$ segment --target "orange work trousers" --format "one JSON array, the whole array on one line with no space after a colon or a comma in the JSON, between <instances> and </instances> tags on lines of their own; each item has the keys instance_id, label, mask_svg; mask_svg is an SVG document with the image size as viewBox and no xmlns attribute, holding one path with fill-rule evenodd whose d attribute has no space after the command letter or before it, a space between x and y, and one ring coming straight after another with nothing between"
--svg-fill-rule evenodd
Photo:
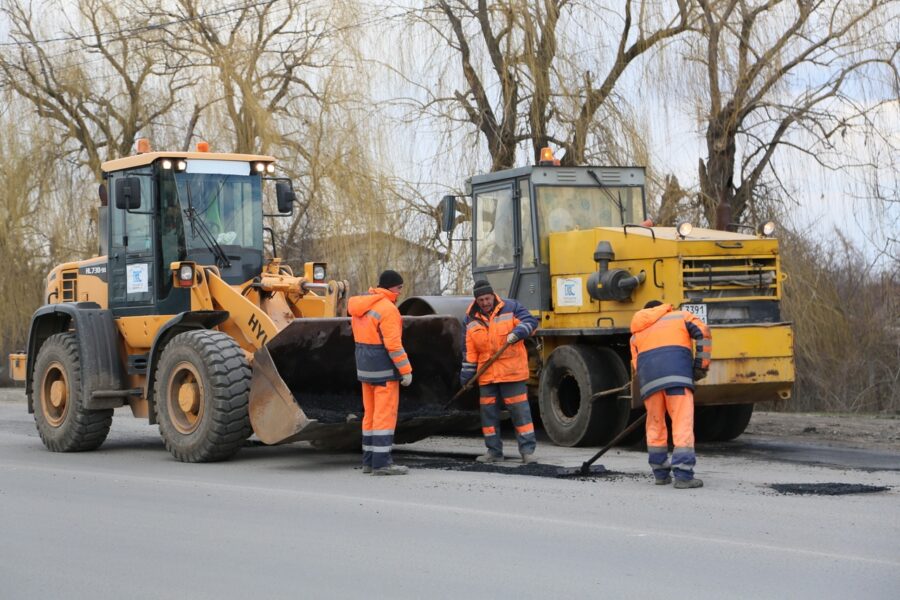
<instances>
[{"instance_id":1,"label":"orange work trousers","mask_svg":"<svg viewBox=\"0 0 900 600\"><path fill-rule=\"evenodd\" d=\"M693 392L688 388L676 388L669 390L661 390L647 397L644 402L647 414L646 427L647 447L667 447L668 432L665 418L667 411L671 419L673 444L677 448L694 448L694 411ZM676 389L678 393L673 394Z\"/></svg>"},{"instance_id":2,"label":"orange work trousers","mask_svg":"<svg viewBox=\"0 0 900 600\"><path fill-rule=\"evenodd\" d=\"M362 383L364 413L362 427L363 466L370 466L375 469L384 467L392 463L391 452L398 413L399 403L399 381L389 381L381 384Z\"/></svg>"},{"instance_id":3,"label":"orange work trousers","mask_svg":"<svg viewBox=\"0 0 900 600\"><path fill-rule=\"evenodd\" d=\"M657 479L665 479L672 471L676 479L692 479L696 459L694 451L694 414L693 391L688 388L671 388L656 392L648 397L644 401L647 414L646 427L647 444L650 464ZM673 443L674 447L671 462L668 459L668 432L665 419L667 411L671 419Z\"/></svg>"}]
</instances>

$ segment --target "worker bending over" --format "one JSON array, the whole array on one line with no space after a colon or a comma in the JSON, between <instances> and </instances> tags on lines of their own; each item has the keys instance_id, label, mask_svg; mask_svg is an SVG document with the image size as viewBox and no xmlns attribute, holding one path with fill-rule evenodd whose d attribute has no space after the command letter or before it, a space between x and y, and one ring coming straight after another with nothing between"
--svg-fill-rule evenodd
<instances>
[{"instance_id":1,"label":"worker bending over","mask_svg":"<svg viewBox=\"0 0 900 600\"><path fill-rule=\"evenodd\" d=\"M408 386L412 381L412 368L401 341L402 321L396 302L403 287L403 278L394 270L385 270L379 277L378 287L369 289L368 294L351 297L348 302L348 307L355 344L355 355L358 379L362 384L364 414L362 426L363 472L375 475L402 475L408 473L408 468L393 463L391 453L399 406L399 385Z\"/></svg>"},{"instance_id":2,"label":"worker bending over","mask_svg":"<svg viewBox=\"0 0 900 600\"><path fill-rule=\"evenodd\" d=\"M631 325L632 370L636 377L640 396L647 410L646 431L649 460L658 486L672 483L672 473L675 478L674 488L681 489L702 487L703 481L694 477L695 456L693 427L694 421L693 391L696 381L705 378L710 364L711 342L709 329L699 318L685 311L674 311L672 306L653 300L634 315ZM670 464L668 453L668 434L665 421L666 411L671 417L674 447ZM696 343L696 354L692 351Z\"/></svg>"},{"instance_id":3,"label":"worker bending over","mask_svg":"<svg viewBox=\"0 0 900 600\"><path fill-rule=\"evenodd\" d=\"M505 404L515 428L518 447L523 463L533 463L536 444L533 422L528 401L526 383L529 377L527 353L522 340L534 334L539 322L528 310L514 300L497 298L488 280L478 280L472 290L475 299L466 312L465 324L466 330L462 357L461 384L465 385L507 341L510 345L494 362L485 368L478 380L480 387L480 413L487 452L475 460L485 464L504 460L500 430L500 403Z\"/></svg>"}]
</instances>

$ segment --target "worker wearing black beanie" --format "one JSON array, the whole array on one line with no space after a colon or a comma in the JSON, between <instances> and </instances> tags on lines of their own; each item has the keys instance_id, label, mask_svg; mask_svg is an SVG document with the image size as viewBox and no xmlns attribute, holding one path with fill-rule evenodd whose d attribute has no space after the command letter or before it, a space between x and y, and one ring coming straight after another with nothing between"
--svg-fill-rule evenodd
<instances>
[{"instance_id":1,"label":"worker wearing black beanie","mask_svg":"<svg viewBox=\"0 0 900 600\"><path fill-rule=\"evenodd\" d=\"M413 371L409 358L402 344L402 319L396 304L404 280L395 270L385 270L380 274L377 287L369 288L368 293L351 297L348 301L348 314L351 318L351 328L356 346L355 355L358 379L361 383L363 404L362 439L363 460L362 472L377 475L405 475L408 471L407 467L394 464L391 454L398 414L400 386L408 386L412 383Z\"/></svg>"},{"instance_id":2,"label":"worker wearing black beanie","mask_svg":"<svg viewBox=\"0 0 900 600\"><path fill-rule=\"evenodd\" d=\"M460 382L464 387L478 375L482 428L487 452L475 460L484 463L501 462L504 458L500 430L500 411L506 408L514 425L519 452L524 464L536 462L535 455L536 440L527 395L527 381L529 377L528 355L523 340L533 335L538 326L538 321L526 308L514 300L499 298L488 281L480 278L473 286L474 300L466 311L465 335Z\"/></svg>"},{"instance_id":3,"label":"worker wearing black beanie","mask_svg":"<svg viewBox=\"0 0 900 600\"><path fill-rule=\"evenodd\" d=\"M473 288L473 296L477 298L482 295L493 294L494 292L490 283L486 280L482 279L475 282Z\"/></svg>"},{"instance_id":4,"label":"worker wearing black beanie","mask_svg":"<svg viewBox=\"0 0 900 600\"><path fill-rule=\"evenodd\" d=\"M378 287L385 289L389 289L403 284L404 282L402 276L394 270L389 269L382 272L379 277Z\"/></svg>"}]
</instances>

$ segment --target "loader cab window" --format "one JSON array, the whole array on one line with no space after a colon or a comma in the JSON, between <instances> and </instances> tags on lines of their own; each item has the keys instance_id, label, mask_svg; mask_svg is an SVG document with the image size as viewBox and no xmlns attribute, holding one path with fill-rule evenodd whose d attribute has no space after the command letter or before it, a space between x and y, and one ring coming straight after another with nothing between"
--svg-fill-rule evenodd
<instances>
[{"instance_id":1,"label":"loader cab window","mask_svg":"<svg viewBox=\"0 0 900 600\"><path fill-rule=\"evenodd\" d=\"M536 186L541 264L549 264L549 233L588 229L599 227L618 226L643 220L643 196L641 187L596 187L574 186Z\"/></svg>"},{"instance_id":2,"label":"loader cab window","mask_svg":"<svg viewBox=\"0 0 900 600\"><path fill-rule=\"evenodd\" d=\"M138 178L141 186L141 205L138 209L114 211L114 217L112 223L112 234L121 237L115 241L126 247L129 254L150 254L152 249L152 217L153 183L149 169L138 171L134 171L123 174L113 174L110 178L112 193L114 197L115 182L121 175L131 175L142 173L149 176Z\"/></svg>"},{"instance_id":3,"label":"loader cab window","mask_svg":"<svg viewBox=\"0 0 900 600\"><path fill-rule=\"evenodd\" d=\"M168 297L174 285L172 277L168 275L169 266L173 262L187 259L187 250L185 234L184 215L175 192L174 177L164 175L160 179L160 247L161 261L159 299L164 299Z\"/></svg>"},{"instance_id":4,"label":"loader cab window","mask_svg":"<svg viewBox=\"0 0 900 600\"><path fill-rule=\"evenodd\" d=\"M142 306L153 303L154 275L153 228L153 213L155 187L151 168L148 167L110 174L108 183L110 232L109 243L109 260L111 275L109 290L109 303L111 307ZM139 180L141 191L141 204L139 208L128 210L116 208L115 188L117 180L124 177L134 177Z\"/></svg>"},{"instance_id":5,"label":"loader cab window","mask_svg":"<svg viewBox=\"0 0 900 600\"><path fill-rule=\"evenodd\" d=\"M164 171L160 172L161 205L165 211L162 215L162 252L165 265L173 260L186 259L209 265L218 264L221 275L226 282L233 284L242 283L259 274L263 260L263 237L261 176L251 174L249 162L189 159L185 171ZM222 255L227 256L230 266L224 267L218 259Z\"/></svg>"},{"instance_id":6,"label":"loader cab window","mask_svg":"<svg viewBox=\"0 0 900 600\"><path fill-rule=\"evenodd\" d=\"M262 248L262 211L260 177L250 175L248 163L229 163L225 161L188 161L188 168L186 172L174 174L177 199L183 210L192 208L218 244L225 246L236 246L248 248ZM186 241L188 250L206 250L207 246L196 229L200 225L187 220L184 224L186 228ZM191 167L194 162L220 163L216 165L196 166L192 173ZM216 168L219 172L205 172Z\"/></svg>"}]
</instances>

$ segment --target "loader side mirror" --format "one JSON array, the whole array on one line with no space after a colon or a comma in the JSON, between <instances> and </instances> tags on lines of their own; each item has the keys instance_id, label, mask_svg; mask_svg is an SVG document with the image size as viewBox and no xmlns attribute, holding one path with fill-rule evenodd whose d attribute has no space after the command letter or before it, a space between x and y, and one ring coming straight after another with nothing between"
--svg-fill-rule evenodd
<instances>
[{"instance_id":1,"label":"loader side mirror","mask_svg":"<svg viewBox=\"0 0 900 600\"><path fill-rule=\"evenodd\" d=\"M126 177L116 181L115 188L115 194L116 198L115 202L116 208L120 209L131 210L139 209L142 203L141 198L141 187L139 179L135 177Z\"/></svg>"},{"instance_id":2,"label":"loader side mirror","mask_svg":"<svg viewBox=\"0 0 900 600\"><path fill-rule=\"evenodd\" d=\"M454 229L456 216L456 197L452 195L445 195L438 205L441 217L441 231L446 232L450 232Z\"/></svg>"},{"instance_id":3,"label":"loader side mirror","mask_svg":"<svg viewBox=\"0 0 900 600\"><path fill-rule=\"evenodd\" d=\"M284 214L292 213L293 205L296 201L296 195L291 185L285 182L276 182L276 200L278 212Z\"/></svg>"}]
</instances>

